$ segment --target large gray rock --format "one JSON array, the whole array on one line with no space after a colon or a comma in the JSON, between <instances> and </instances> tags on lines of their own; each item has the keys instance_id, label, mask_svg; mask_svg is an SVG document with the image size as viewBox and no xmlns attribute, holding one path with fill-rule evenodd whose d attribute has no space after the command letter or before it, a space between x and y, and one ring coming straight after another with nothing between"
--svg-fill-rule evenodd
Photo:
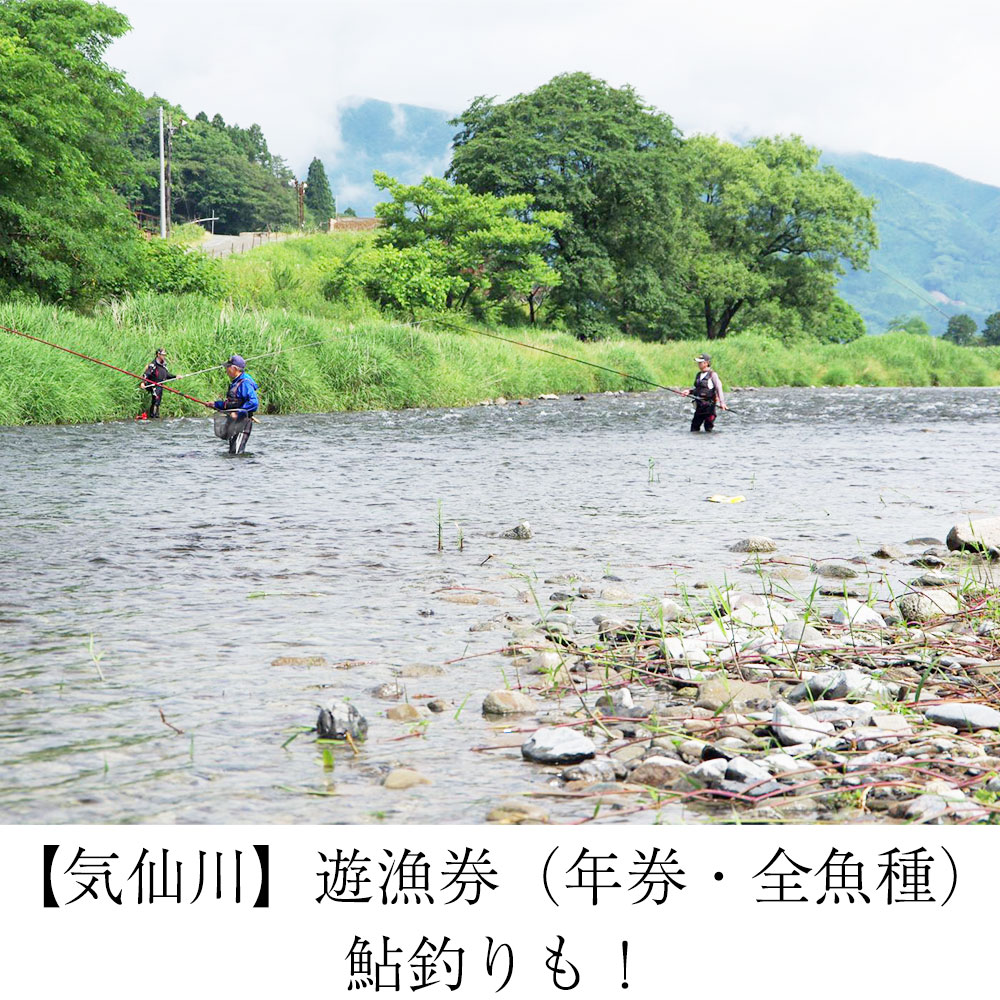
<instances>
[{"instance_id":1,"label":"large gray rock","mask_svg":"<svg viewBox=\"0 0 1000 1000\"><path fill-rule=\"evenodd\" d=\"M503 689L499 689L489 693L485 698L482 707L483 714L503 715L508 714L529 713L535 710L535 703L530 697L518 691Z\"/></svg>"},{"instance_id":2,"label":"large gray rock","mask_svg":"<svg viewBox=\"0 0 1000 1000\"><path fill-rule=\"evenodd\" d=\"M816 744L835 731L831 723L825 723L797 711L785 702L777 702L774 708L771 725L773 731L780 744L787 746L802 744Z\"/></svg>"},{"instance_id":3,"label":"large gray rock","mask_svg":"<svg viewBox=\"0 0 1000 1000\"><path fill-rule=\"evenodd\" d=\"M765 553L775 551L778 547L777 543L765 536L749 536L738 541L729 547L730 551L745 553Z\"/></svg>"},{"instance_id":4,"label":"large gray rock","mask_svg":"<svg viewBox=\"0 0 1000 1000\"><path fill-rule=\"evenodd\" d=\"M628 779L629 783L641 784L659 788L667 788L674 784L679 778L683 778L693 770L692 766L679 760L673 760L662 756L658 756L643 761L629 774Z\"/></svg>"},{"instance_id":5,"label":"large gray rock","mask_svg":"<svg viewBox=\"0 0 1000 1000\"><path fill-rule=\"evenodd\" d=\"M930 707L925 710L925 718L934 723L965 730L1000 728L1000 712L986 705L971 703L952 702Z\"/></svg>"},{"instance_id":6,"label":"large gray rock","mask_svg":"<svg viewBox=\"0 0 1000 1000\"><path fill-rule=\"evenodd\" d=\"M341 699L333 702L329 708L321 709L317 722L317 734L320 739L345 739L349 736L353 740L364 740L367 733L368 726L367 721L353 704L345 700Z\"/></svg>"},{"instance_id":7,"label":"large gray rock","mask_svg":"<svg viewBox=\"0 0 1000 1000\"><path fill-rule=\"evenodd\" d=\"M526 759L545 764L573 764L595 756L596 746L593 741L571 728L543 728L535 732L521 747L522 754Z\"/></svg>"},{"instance_id":8,"label":"large gray rock","mask_svg":"<svg viewBox=\"0 0 1000 1000\"><path fill-rule=\"evenodd\" d=\"M910 591L896 599L896 607L902 619L907 622L921 622L946 615L956 615L961 609L961 604L953 594L943 590Z\"/></svg>"},{"instance_id":9,"label":"large gray rock","mask_svg":"<svg viewBox=\"0 0 1000 1000\"><path fill-rule=\"evenodd\" d=\"M589 760L569 767L560 774L561 778L566 781L612 782L624 776L626 772L624 765L609 758L603 757Z\"/></svg>"},{"instance_id":10,"label":"large gray rock","mask_svg":"<svg viewBox=\"0 0 1000 1000\"><path fill-rule=\"evenodd\" d=\"M792 689L787 694L788 701L797 702L807 698L812 700L823 699L862 699L884 702L896 700L901 687L897 684L884 683L859 670L846 669L820 673Z\"/></svg>"},{"instance_id":11,"label":"large gray rock","mask_svg":"<svg viewBox=\"0 0 1000 1000\"><path fill-rule=\"evenodd\" d=\"M964 550L969 549L987 553L993 558L1000 556L1000 517L964 521L955 525L948 534L946 541L949 550Z\"/></svg>"}]
</instances>

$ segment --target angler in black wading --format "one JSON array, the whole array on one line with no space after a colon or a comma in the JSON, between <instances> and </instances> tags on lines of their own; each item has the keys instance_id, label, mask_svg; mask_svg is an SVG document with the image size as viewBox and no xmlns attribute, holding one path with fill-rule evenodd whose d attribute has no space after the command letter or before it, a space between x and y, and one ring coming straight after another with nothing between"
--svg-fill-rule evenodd
<instances>
[{"instance_id":1,"label":"angler in black wading","mask_svg":"<svg viewBox=\"0 0 1000 1000\"><path fill-rule=\"evenodd\" d=\"M176 378L167 370L165 348L157 348L153 361L145 368L140 388L150 392L151 398L147 410L140 414L137 420L158 419L163 390L161 383Z\"/></svg>"},{"instance_id":2,"label":"angler in black wading","mask_svg":"<svg viewBox=\"0 0 1000 1000\"><path fill-rule=\"evenodd\" d=\"M700 354L694 359L698 365L699 371L695 378L692 389L683 390L683 395L693 395L695 399L695 409L690 428L691 432L698 432L703 425L706 432L712 432L716 416L716 404L724 410L728 409L724 397L721 381L718 375L711 367L711 357L707 354Z\"/></svg>"},{"instance_id":3,"label":"angler in black wading","mask_svg":"<svg viewBox=\"0 0 1000 1000\"><path fill-rule=\"evenodd\" d=\"M258 408L257 384L245 371L245 361L241 355L232 355L226 364L226 371L231 381L224 400L217 400L212 404L215 409L223 412L215 414L215 432L218 437L229 440L229 454L242 454L251 433L254 414Z\"/></svg>"}]
</instances>

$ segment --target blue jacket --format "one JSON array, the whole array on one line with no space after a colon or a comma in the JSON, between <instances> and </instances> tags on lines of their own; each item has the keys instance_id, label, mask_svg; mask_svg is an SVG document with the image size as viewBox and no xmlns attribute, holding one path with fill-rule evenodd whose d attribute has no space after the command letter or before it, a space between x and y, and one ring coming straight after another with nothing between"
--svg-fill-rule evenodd
<instances>
[{"instance_id":1,"label":"blue jacket","mask_svg":"<svg viewBox=\"0 0 1000 1000\"><path fill-rule=\"evenodd\" d=\"M217 409L225 409L230 410L238 408L237 417L245 417L255 412L258 408L259 403L257 393L258 386L250 376L244 372L232 380L227 391L226 399L215 401L212 405Z\"/></svg>"}]
</instances>

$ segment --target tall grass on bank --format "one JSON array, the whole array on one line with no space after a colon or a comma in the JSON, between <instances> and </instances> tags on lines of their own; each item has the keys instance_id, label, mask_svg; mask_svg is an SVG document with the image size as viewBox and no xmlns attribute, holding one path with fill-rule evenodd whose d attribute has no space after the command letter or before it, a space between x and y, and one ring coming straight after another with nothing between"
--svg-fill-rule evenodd
<instances>
[{"instance_id":1,"label":"tall grass on bank","mask_svg":"<svg viewBox=\"0 0 1000 1000\"><path fill-rule=\"evenodd\" d=\"M314 313L277 305L255 306L247 290L222 304L194 295L145 295L104 304L88 317L42 304L0 302L0 323L140 374L159 345L168 348L170 370L178 375L220 364L234 351L249 357L322 340L321 344L253 361L248 368L260 384L263 413L282 413L465 405L489 398L647 388L643 384L559 358L483 337L470 322L466 332L392 322L370 308L346 308L322 299L316 279L297 270L303 303L318 302ZM651 344L627 340L584 343L564 333L529 328L501 329L500 334L671 386L690 384L696 352L708 348L725 385L1000 385L1000 348L960 348L937 339L900 333L864 338L847 345L786 345L758 336L736 336L714 344L692 341ZM85 422L131 418L144 408L149 395L137 390L134 380L54 349L0 332L0 425ZM177 383L185 393L210 401L224 395L226 374L216 371ZM162 415L204 415L204 407L165 393ZM247 274L266 274L273 263L261 257ZM295 297L287 287L273 288L269 294Z\"/></svg>"}]
</instances>

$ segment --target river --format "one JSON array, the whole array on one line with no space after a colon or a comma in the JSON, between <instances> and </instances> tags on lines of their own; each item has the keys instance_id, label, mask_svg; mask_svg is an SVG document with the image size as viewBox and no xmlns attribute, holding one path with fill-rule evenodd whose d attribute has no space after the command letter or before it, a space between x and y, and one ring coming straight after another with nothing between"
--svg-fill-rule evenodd
<instances>
[{"instance_id":1,"label":"river","mask_svg":"<svg viewBox=\"0 0 1000 1000\"><path fill-rule=\"evenodd\" d=\"M264 417L242 458L230 458L204 418L62 427L0 428L3 479L0 488L0 809L6 823L476 823L509 794L546 791L548 774L512 749L480 752L503 729L534 723L488 721L480 712L483 695L511 679L505 632L469 630L503 611L533 620L532 590L543 607L560 574L598 583L607 575L638 598L676 592L679 582L738 580L742 558L727 547L747 534L768 534L791 556L848 558L925 534L942 538L957 519L997 514L998 389L854 389L766 389L733 395L714 435L688 433L689 404L665 393L606 395L455 409ZM306 728L333 697L348 697L369 720L369 738L356 755L347 750L324 754ZM371 692L403 671L399 684L414 705L433 695L452 706L415 728L383 717L391 704ZM433 783L403 792L382 788L380 776L397 763L416 768ZM522 519L530 522L535 537L522 542L499 536ZM743 504L705 503L710 494L744 495ZM555 818L574 814L571 806L542 802Z\"/></svg>"}]
</instances>

